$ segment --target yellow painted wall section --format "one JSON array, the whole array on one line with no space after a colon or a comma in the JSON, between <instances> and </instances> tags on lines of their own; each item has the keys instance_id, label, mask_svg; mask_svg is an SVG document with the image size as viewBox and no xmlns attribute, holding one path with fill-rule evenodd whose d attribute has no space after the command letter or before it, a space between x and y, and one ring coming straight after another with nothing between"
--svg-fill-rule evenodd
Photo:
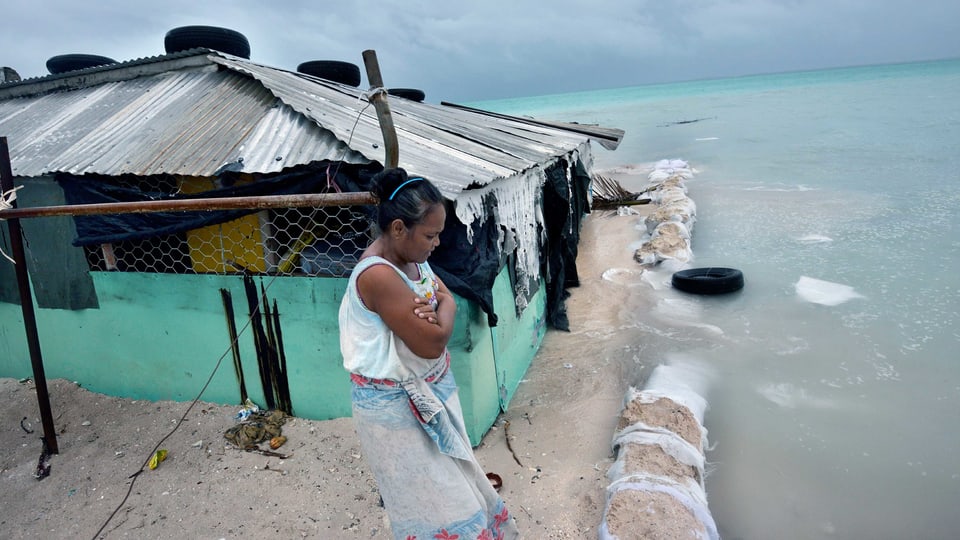
<instances>
[{"instance_id":1,"label":"yellow painted wall section","mask_svg":"<svg viewBox=\"0 0 960 540\"><path fill-rule=\"evenodd\" d=\"M244 269L254 272L266 272L266 262L260 225L261 212L243 217L226 223L192 230L186 233L193 269L200 273L235 273ZM184 177L179 184L182 193L197 193L218 188L210 178ZM250 180L241 180L237 183L250 183Z\"/></svg>"}]
</instances>

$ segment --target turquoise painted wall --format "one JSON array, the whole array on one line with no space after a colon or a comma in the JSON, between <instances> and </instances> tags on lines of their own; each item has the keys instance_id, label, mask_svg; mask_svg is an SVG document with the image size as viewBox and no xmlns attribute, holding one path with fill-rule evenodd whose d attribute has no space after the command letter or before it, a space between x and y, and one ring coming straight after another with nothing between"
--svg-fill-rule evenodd
<instances>
[{"instance_id":1,"label":"turquoise painted wall","mask_svg":"<svg viewBox=\"0 0 960 540\"><path fill-rule=\"evenodd\" d=\"M491 328L493 339L492 343L496 360L499 405L505 411L541 344L546 331L546 288L542 283L519 318L516 317L516 302L507 272L502 272L494 285L494 307L503 323Z\"/></svg>"},{"instance_id":2,"label":"turquoise painted wall","mask_svg":"<svg viewBox=\"0 0 960 540\"><path fill-rule=\"evenodd\" d=\"M264 405L252 334L243 328L249 314L241 276L93 272L100 309L71 310L37 309L38 332L47 379L62 378L79 382L86 389L107 395L139 399L189 401L198 395L212 372L216 371L201 399L220 404L241 403L220 288L228 289L232 295L246 387L251 400ZM495 282L494 299L500 323L492 330L478 306L459 297L455 331L449 346L471 441L476 445L515 392L543 337L544 295L540 291L522 317L516 318L508 275L504 270ZM319 420L350 416L350 382L341 365L337 313L347 279L290 277L257 277L254 283L264 286L271 305L276 301L280 315L291 398L295 416ZM33 376L19 304L0 303L0 376L20 378Z\"/></svg>"},{"instance_id":3,"label":"turquoise painted wall","mask_svg":"<svg viewBox=\"0 0 960 540\"><path fill-rule=\"evenodd\" d=\"M234 276L94 272L93 276L101 308L77 311L37 309L37 317L41 348L47 377L79 381L87 389L104 394L138 399L187 401L195 397L217 365L216 372L202 399L215 403L239 405L240 397L220 289L228 289L232 295L238 333L249 317L242 278ZM267 298L277 303L280 314L292 401L297 415L320 420L349 415L349 382L341 366L336 316L346 279L255 278L267 288ZM19 306L1 304L5 331L2 349L10 350L0 362L0 375L24 378L32 374ZM256 403L264 404L252 335L249 330L240 334L239 343L248 394ZM10 312L16 312L15 321L8 324ZM17 335L8 327L18 325Z\"/></svg>"}]
</instances>

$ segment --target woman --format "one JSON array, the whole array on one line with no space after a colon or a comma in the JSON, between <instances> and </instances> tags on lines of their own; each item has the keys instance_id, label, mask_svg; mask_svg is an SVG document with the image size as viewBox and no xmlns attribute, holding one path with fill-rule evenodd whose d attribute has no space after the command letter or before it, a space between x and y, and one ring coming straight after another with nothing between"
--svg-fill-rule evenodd
<instances>
[{"instance_id":1,"label":"woman","mask_svg":"<svg viewBox=\"0 0 960 540\"><path fill-rule=\"evenodd\" d=\"M514 520L477 462L466 433L456 387L446 347L452 333L456 307L454 297L426 262L438 242L447 215L441 194L433 184L421 177L408 177L404 169L388 169L373 177L373 191L379 200L377 211L378 237L367 247L351 275L339 312L341 350L345 369L351 373L353 418L365 457L374 474L396 539L507 539L519 537Z\"/></svg>"}]
</instances>

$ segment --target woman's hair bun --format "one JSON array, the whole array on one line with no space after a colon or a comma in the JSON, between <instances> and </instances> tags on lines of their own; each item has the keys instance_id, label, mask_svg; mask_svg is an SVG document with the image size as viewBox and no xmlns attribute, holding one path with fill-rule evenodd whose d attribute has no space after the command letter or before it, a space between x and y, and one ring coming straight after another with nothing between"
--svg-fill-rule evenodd
<instances>
[{"instance_id":1,"label":"woman's hair bun","mask_svg":"<svg viewBox=\"0 0 960 540\"><path fill-rule=\"evenodd\" d=\"M376 223L381 232L386 230L390 223L399 218L405 225L409 227L421 222L427 212L433 205L443 203L444 199L440 191L428 180L420 176L409 177L406 171L401 168L385 169L371 178L371 190L378 199Z\"/></svg>"},{"instance_id":2,"label":"woman's hair bun","mask_svg":"<svg viewBox=\"0 0 960 540\"><path fill-rule=\"evenodd\" d=\"M386 169L376 174L372 179L372 191L381 202L385 201L397 188L409 178L406 172L403 168L393 168L391 169Z\"/></svg>"}]
</instances>

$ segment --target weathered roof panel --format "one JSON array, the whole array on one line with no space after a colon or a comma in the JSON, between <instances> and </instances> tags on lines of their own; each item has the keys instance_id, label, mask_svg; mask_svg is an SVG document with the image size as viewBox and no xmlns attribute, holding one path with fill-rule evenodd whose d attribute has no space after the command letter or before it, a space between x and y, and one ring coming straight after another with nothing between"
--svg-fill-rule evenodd
<instances>
[{"instance_id":1,"label":"weathered roof panel","mask_svg":"<svg viewBox=\"0 0 960 540\"><path fill-rule=\"evenodd\" d=\"M384 162L384 142L375 108L369 103L363 90L299 73L276 69L237 59L215 58L217 62L253 76L280 100L324 128L372 161ZM509 177L519 171L537 165L535 161L510 160L510 156L499 154L485 159L480 151L486 148L471 148L473 144L461 135L440 132L428 123L417 120L414 116L402 114L411 102L399 98L389 100L399 147L399 165L412 173L430 178L445 195L453 197L467 186L473 184L484 184L498 177Z\"/></svg>"},{"instance_id":2,"label":"weathered roof panel","mask_svg":"<svg viewBox=\"0 0 960 540\"><path fill-rule=\"evenodd\" d=\"M225 164L246 172L273 173L288 167L324 160L360 163L384 160L382 135L376 113L363 90L208 50L195 51L140 60L0 86L0 134L9 138L14 175L28 177L56 172L149 175L162 173L213 177ZM513 176L579 149L590 136L552 125L464 108L439 106L391 97L389 103L400 146L400 165L412 173L431 178L450 199L466 188Z\"/></svg>"},{"instance_id":3,"label":"weathered roof panel","mask_svg":"<svg viewBox=\"0 0 960 540\"><path fill-rule=\"evenodd\" d=\"M329 133L282 104L254 80L225 71L187 70L159 74L69 91L0 101L0 134L8 137L14 175L29 177L55 172L144 175L169 173L196 176L213 176L221 166L241 160L243 171L267 173L333 156L345 161L358 162L367 161Z\"/></svg>"}]
</instances>

